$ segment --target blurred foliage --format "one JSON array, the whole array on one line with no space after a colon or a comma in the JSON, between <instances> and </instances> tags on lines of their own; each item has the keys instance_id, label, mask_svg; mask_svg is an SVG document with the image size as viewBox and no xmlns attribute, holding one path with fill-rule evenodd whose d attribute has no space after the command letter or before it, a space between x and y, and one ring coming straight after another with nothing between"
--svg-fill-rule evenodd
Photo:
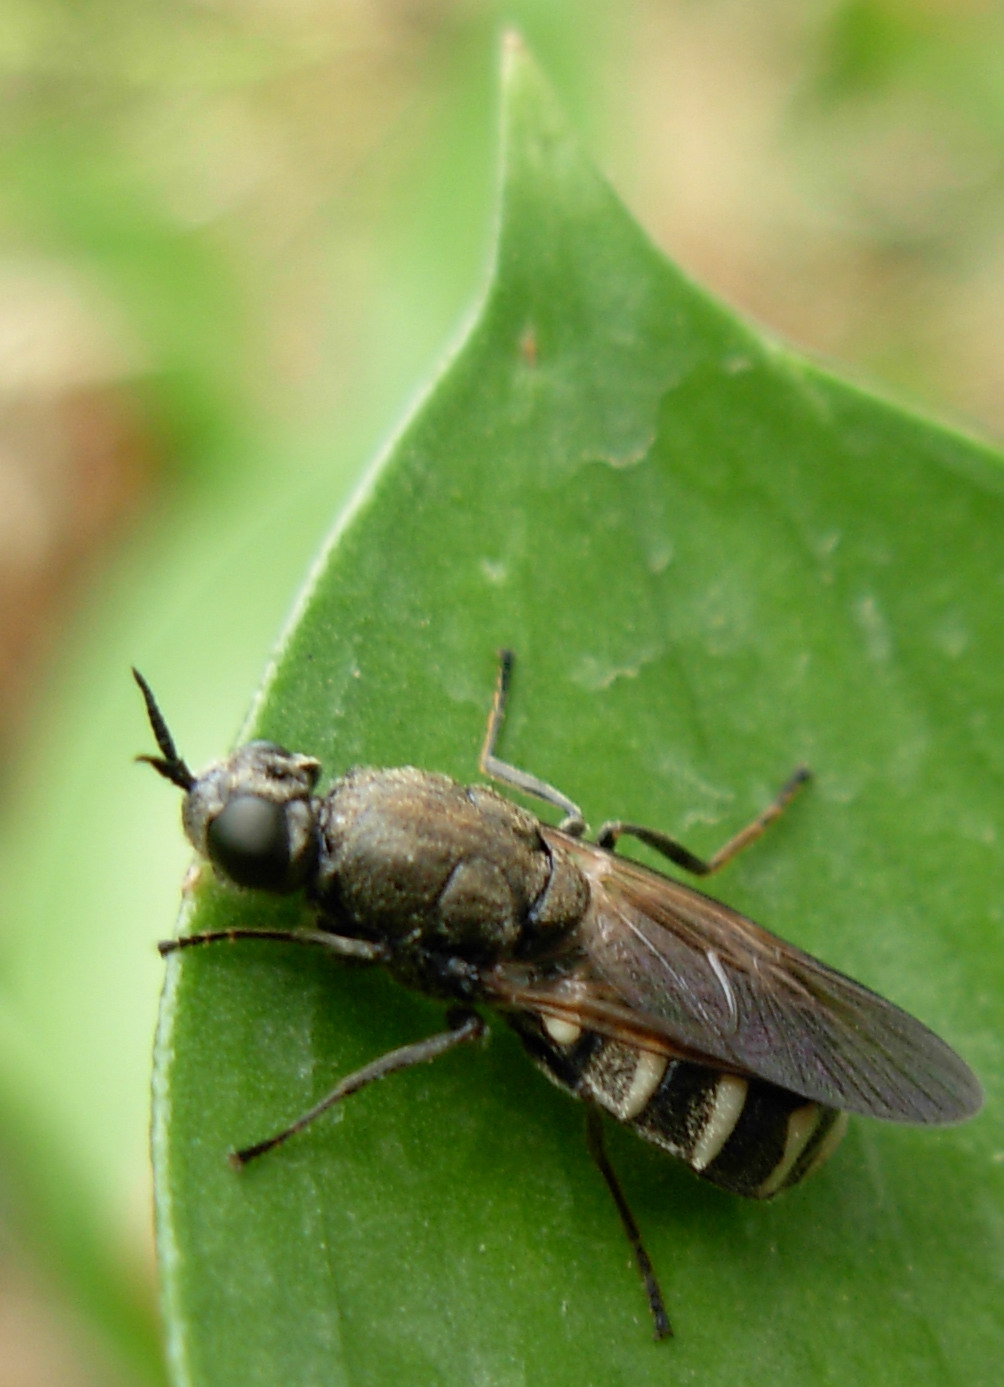
<instances>
[{"instance_id":1,"label":"blurred foliage","mask_svg":"<svg viewBox=\"0 0 1004 1387\"><path fill-rule=\"evenodd\" d=\"M812 347L875 370L905 392L1004 427L997 330L1002 305L1001 120L1004 15L984 4L676 2L424 0L131 4L124 0L7 0L0 13L0 688L5 799L3 936L0 940L0 1108L5 1212L22 1243L60 1273L73 1302L136 1381L156 1381L144 1112L159 965L151 941L168 932L185 857L171 804L128 760L147 740L127 665L146 668L196 765L229 742L316 546L361 469L439 355L480 282L489 238L495 119L494 67L499 19L518 24L643 223L680 261L737 303Z\"/></svg>"}]
</instances>

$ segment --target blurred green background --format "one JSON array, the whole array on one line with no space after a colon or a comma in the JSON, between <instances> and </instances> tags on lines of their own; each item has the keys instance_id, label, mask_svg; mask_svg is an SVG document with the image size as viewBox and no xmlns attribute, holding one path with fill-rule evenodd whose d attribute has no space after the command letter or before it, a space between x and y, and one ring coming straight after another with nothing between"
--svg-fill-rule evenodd
<instances>
[{"instance_id":1,"label":"blurred green background","mask_svg":"<svg viewBox=\"0 0 1004 1387\"><path fill-rule=\"evenodd\" d=\"M6 0L0 12L0 764L3 824L0 946L0 1387L159 1382L147 1153L147 1086L160 972L154 941L172 931L186 855L173 796L129 759L150 742L127 665L137 663L153 682L185 754L197 767L231 743L287 611L332 518L460 329L481 285L492 233L498 34L505 23L520 26L604 170L657 242L700 281L793 341L932 409L1004 434L1004 372L998 328L1004 308L1004 10L979 1L524 0L243 0L137 6L122 0Z\"/></svg>"}]
</instances>

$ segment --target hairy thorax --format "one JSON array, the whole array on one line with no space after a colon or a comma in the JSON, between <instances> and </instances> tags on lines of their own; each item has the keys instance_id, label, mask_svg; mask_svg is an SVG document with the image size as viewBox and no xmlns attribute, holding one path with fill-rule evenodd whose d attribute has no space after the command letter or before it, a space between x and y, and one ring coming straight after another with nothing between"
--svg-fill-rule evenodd
<instances>
[{"instance_id":1,"label":"hairy thorax","mask_svg":"<svg viewBox=\"0 0 1004 1387\"><path fill-rule=\"evenodd\" d=\"M588 898L588 887L576 866L544 843L536 818L485 787L462 785L448 777L407 767L394 769L357 769L339 781L325 802L321 820L321 868L317 887L318 904L339 930L388 940L393 948L431 950L481 963L512 955L528 956L580 919Z\"/></svg>"}]
</instances>

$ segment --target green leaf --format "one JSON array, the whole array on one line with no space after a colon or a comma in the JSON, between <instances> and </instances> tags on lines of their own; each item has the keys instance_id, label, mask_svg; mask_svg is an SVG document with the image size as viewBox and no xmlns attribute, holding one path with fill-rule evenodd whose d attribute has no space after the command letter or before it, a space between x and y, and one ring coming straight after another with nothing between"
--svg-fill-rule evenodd
<instances>
[{"instance_id":1,"label":"green leaf","mask_svg":"<svg viewBox=\"0 0 1004 1387\"><path fill-rule=\"evenodd\" d=\"M306 593L269 676L250 729L319 756L332 776L357 763L417 765L472 779L500 644L520 654L503 754L566 790L595 822L619 814L675 833L709 852L762 806L796 761L808 760L818 778L780 825L721 878L720 895L921 1015L964 1053L990 1084L1001 1071L1002 908L997 855L1004 748L998 729L1004 480L996 454L841 383L740 323L665 262L588 165L529 61L514 50L505 81L503 213L488 296L465 340L357 499ZM964 1128L927 1132L859 1121L826 1172L769 1206L722 1195L625 1132L609 1144L669 1298L678 1338L654 1345L646 1305L610 1200L584 1149L581 1110L539 1078L501 1022L483 1053L463 1051L374 1087L238 1176L225 1154L278 1129L367 1059L443 1027L442 1006L304 949L262 941L200 949L170 960L157 1050L155 1136L159 1237L171 1360L176 1381L195 1384L530 1384L991 1382L997 1367L1002 1183L996 1108ZM185 928L297 921L300 909L237 895L204 878L191 896Z\"/></svg>"}]
</instances>

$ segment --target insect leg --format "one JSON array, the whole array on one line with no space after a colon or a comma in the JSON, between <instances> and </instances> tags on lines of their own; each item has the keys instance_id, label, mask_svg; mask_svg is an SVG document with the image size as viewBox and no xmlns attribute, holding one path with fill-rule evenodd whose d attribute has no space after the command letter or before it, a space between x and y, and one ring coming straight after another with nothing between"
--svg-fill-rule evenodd
<instances>
[{"instance_id":1,"label":"insect leg","mask_svg":"<svg viewBox=\"0 0 1004 1387\"><path fill-rule=\"evenodd\" d=\"M632 1250L645 1287L654 1323L655 1338L659 1340L671 1336L673 1332L660 1286L638 1228L619 1181L606 1153L601 1116L596 1108L588 1105L586 1117L586 1131L589 1153L603 1177L613 1199Z\"/></svg>"},{"instance_id":2,"label":"insect leg","mask_svg":"<svg viewBox=\"0 0 1004 1387\"><path fill-rule=\"evenodd\" d=\"M248 1147L231 1153L229 1162L237 1169L301 1131L317 1117L345 1098L391 1073L436 1059L459 1045L479 1040L485 1034L486 1026L480 1016L471 1011L457 1010L449 1014L450 1029L386 1053L340 1081L326 1096L287 1127L274 1135Z\"/></svg>"},{"instance_id":3,"label":"insect leg","mask_svg":"<svg viewBox=\"0 0 1004 1387\"><path fill-rule=\"evenodd\" d=\"M381 943L341 936L318 930L280 930L237 927L228 929L193 934L159 942L158 950L162 956L181 950L214 942L229 942L240 939L263 939L322 947L342 958L348 958L361 962L384 963L389 957L389 950Z\"/></svg>"},{"instance_id":4,"label":"insect leg","mask_svg":"<svg viewBox=\"0 0 1004 1387\"><path fill-rule=\"evenodd\" d=\"M481 773L493 780L544 801L563 811L566 817L559 825L563 831L577 837L585 831L585 820L579 807L550 784L496 757L495 751L504 720L514 656L512 651L503 648L499 653L499 667L495 693L490 711L484 740L478 763Z\"/></svg>"},{"instance_id":5,"label":"insect leg","mask_svg":"<svg viewBox=\"0 0 1004 1387\"><path fill-rule=\"evenodd\" d=\"M709 859L700 858L674 839L663 833L643 826L621 821L611 821L602 826L596 838L597 846L613 851L621 836L628 835L636 838L693 875L705 876L716 872L751 843L761 836L769 825L780 816L801 787L812 775L807 766L799 766L784 784L773 801L753 820L731 838Z\"/></svg>"}]
</instances>

